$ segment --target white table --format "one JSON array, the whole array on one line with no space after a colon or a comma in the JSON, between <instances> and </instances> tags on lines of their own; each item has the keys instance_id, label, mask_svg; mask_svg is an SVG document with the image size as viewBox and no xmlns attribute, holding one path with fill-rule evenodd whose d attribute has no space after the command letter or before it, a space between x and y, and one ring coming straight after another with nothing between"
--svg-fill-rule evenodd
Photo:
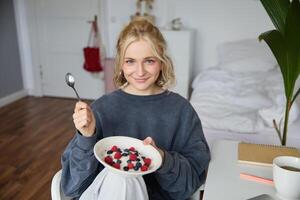
<instances>
[{"instance_id":1,"label":"white table","mask_svg":"<svg viewBox=\"0 0 300 200\"><path fill-rule=\"evenodd\" d=\"M206 181L205 185L204 196L203 200L243 200L251 198L261 194L267 194L271 195L275 199L279 199L275 196L276 192L274 186L242 179L239 177L241 172L248 173L250 174L267 178L272 178L272 167L266 167L250 165L243 164L239 164L237 158L238 141L220 140L214 143L211 150L212 158L209 167Z\"/></svg>"}]
</instances>

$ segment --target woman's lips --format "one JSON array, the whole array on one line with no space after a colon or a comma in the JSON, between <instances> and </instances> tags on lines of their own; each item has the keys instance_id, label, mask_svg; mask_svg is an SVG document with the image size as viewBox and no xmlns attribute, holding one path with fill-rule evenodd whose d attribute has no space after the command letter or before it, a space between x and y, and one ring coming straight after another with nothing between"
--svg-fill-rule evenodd
<instances>
[{"instance_id":1,"label":"woman's lips","mask_svg":"<svg viewBox=\"0 0 300 200\"><path fill-rule=\"evenodd\" d=\"M146 82L148 78L138 79L134 78L135 81L139 83L142 83Z\"/></svg>"}]
</instances>

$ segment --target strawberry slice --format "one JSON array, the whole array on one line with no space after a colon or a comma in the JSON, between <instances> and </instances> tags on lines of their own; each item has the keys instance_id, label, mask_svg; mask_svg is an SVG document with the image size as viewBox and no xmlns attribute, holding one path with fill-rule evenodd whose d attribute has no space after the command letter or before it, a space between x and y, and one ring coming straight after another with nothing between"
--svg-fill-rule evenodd
<instances>
[{"instance_id":1,"label":"strawberry slice","mask_svg":"<svg viewBox=\"0 0 300 200\"><path fill-rule=\"evenodd\" d=\"M113 161L112 157L110 156L106 156L104 159L104 160L107 164L112 165Z\"/></svg>"},{"instance_id":2,"label":"strawberry slice","mask_svg":"<svg viewBox=\"0 0 300 200\"><path fill-rule=\"evenodd\" d=\"M146 166L147 165L149 167L151 163L151 159L149 158L144 158L144 162Z\"/></svg>"},{"instance_id":3,"label":"strawberry slice","mask_svg":"<svg viewBox=\"0 0 300 200\"><path fill-rule=\"evenodd\" d=\"M144 165L141 167L141 171L147 171L148 170L148 166L146 165Z\"/></svg>"},{"instance_id":4,"label":"strawberry slice","mask_svg":"<svg viewBox=\"0 0 300 200\"><path fill-rule=\"evenodd\" d=\"M118 151L118 148L115 144L113 147L112 145L111 151L115 152Z\"/></svg>"},{"instance_id":5,"label":"strawberry slice","mask_svg":"<svg viewBox=\"0 0 300 200\"><path fill-rule=\"evenodd\" d=\"M120 169L120 164L118 163L114 163L112 166L117 169Z\"/></svg>"},{"instance_id":6,"label":"strawberry slice","mask_svg":"<svg viewBox=\"0 0 300 200\"><path fill-rule=\"evenodd\" d=\"M134 164L130 162L130 164L129 162L127 166L128 168L129 169L133 169L134 168Z\"/></svg>"},{"instance_id":7,"label":"strawberry slice","mask_svg":"<svg viewBox=\"0 0 300 200\"><path fill-rule=\"evenodd\" d=\"M122 156L123 155L119 152L116 152L114 155L115 160L116 159L120 159Z\"/></svg>"},{"instance_id":8,"label":"strawberry slice","mask_svg":"<svg viewBox=\"0 0 300 200\"><path fill-rule=\"evenodd\" d=\"M129 157L130 160L135 161L137 159L137 155L135 154L130 154Z\"/></svg>"},{"instance_id":9,"label":"strawberry slice","mask_svg":"<svg viewBox=\"0 0 300 200\"><path fill-rule=\"evenodd\" d=\"M130 147L129 150L131 151L135 151L135 148L134 147Z\"/></svg>"}]
</instances>

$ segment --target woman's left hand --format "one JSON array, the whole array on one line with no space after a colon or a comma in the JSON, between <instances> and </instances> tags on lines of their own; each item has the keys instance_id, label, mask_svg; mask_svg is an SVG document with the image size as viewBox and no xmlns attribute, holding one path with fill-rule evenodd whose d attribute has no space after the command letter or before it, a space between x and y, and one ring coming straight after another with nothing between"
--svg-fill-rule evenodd
<instances>
[{"instance_id":1,"label":"woman's left hand","mask_svg":"<svg viewBox=\"0 0 300 200\"><path fill-rule=\"evenodd\" d=\"M156 146L155 141L150 137L148 137L143 140L143 144L148 145L150 144L151 145L156 149L158 150L162 158L163 161L164 159L164 151Z\"/></svg>"}]
</instances>

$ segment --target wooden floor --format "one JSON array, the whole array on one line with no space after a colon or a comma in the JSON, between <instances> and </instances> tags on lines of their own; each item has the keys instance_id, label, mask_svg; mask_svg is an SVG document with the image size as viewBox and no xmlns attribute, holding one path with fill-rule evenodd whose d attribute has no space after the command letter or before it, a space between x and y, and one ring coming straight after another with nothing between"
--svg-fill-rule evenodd
<instances>
[{"instance_id":1,"label":"wooden floor","mask_svg":"<svg viewBox=\"0 0 300 200\"><path fill-rule=\"evenodd\" d=\"M74 106L76 101L71 99L26 97L4 107L0 108L0 151L1 155L0 160L0 200L7 200L13 199L20 200L46 200L51 199L50 192L51 179L56 172L61 168L60 159L61 155L69 140L73 137L75 129L73 124L72 117Z\"/></svg>"}]
</instances>

